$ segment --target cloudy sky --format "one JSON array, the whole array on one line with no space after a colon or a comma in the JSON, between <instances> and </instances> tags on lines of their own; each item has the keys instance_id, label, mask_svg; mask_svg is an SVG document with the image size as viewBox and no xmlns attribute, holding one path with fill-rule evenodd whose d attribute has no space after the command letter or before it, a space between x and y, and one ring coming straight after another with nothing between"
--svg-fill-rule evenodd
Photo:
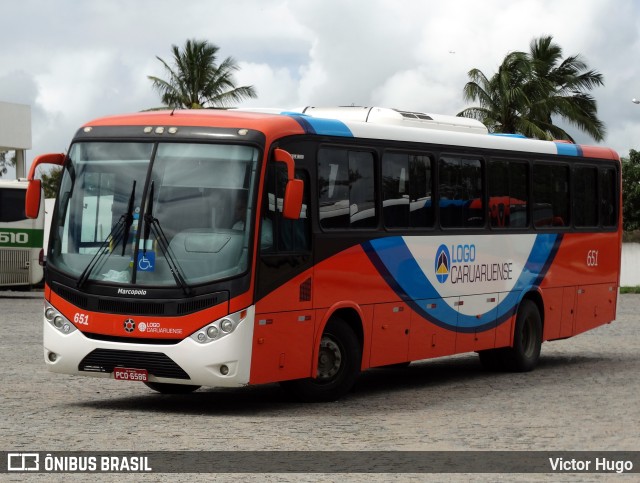
<instances>
[{"instance_id":1,"label":"cloudy sky","mask_svg":"<svg viewBox=\"0 0 640 483\"><path fill-rule=\"evenodd\" d=\"M31 105L33 149L27 153L28 162L39 153L65 151L75 130L89 119L117 113L132 112L160 105L159 96L152 90L148 75L165 76L156 55L170 61L170 46L192 38L207 40L219 46L221 59L232 55L242 69L236 75L237 85L254 84L259 97L244 105L280 107L346 105L380 106L451 115L466 107L461 94L469 70L476 67L491 76L508 51L527 50L532 38L551 34L566 56L580 53L591 67L604 74L605 86L594 90L600 116L608 128L605 143L626 157L630 149L640 149L640 105L632 104L631 98L640 98L640 0L449 0L445 2L410 0L119 0L0 0L2 19L0 51L0 100ZM594 144L568 125L567 129L581 143Z\"/></svg>"}]
</instances>

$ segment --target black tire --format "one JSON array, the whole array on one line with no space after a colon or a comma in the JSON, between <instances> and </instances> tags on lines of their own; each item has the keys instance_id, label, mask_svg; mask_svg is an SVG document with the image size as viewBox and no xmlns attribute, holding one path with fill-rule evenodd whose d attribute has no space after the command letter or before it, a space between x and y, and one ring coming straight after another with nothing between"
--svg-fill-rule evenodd
<instances>
[{"instance_id":1,"label":"black tire","mask_svg":"<svg viewBox=\"0 0 640 483\"><path fill-rule=\"evenodd\" d=\"M504 349L488 349L486 350L478 351L478 354L481 365L487 370L492 371L499 371L504 370L504 364L503 359L504 353Z\"/></svg>"},{"instance_id":2,"label":"black tire","mask_svg":"<svg viewBox=\"0 0 640 483\"><path fill-rule=\"evenodd\" d=\"M541 317L537 306L533 301L524 299L521 303L517 314L513 345L512 347L503 349L502 359L505 369L514 372L527 372L533 370L537 364L539 359L541 349L542 337L542 326Z\"/></svg>"},{"instance_id":3,"label":"black tire","mask_svg":"<svg viewBox=\"0 0 640 483\"><path fill-rule=\"evenodd\" d=\"M334 318L327 324L320 343L317 377L281 382L282 386L300 400L307 402L327 402L339 399L349 392L359 375L361 362L361 347L357 337L352 329L342 319Z\"/></svg>"},{"instance_id":4,"label":"black tire","mask_svg":"<svg viewBox=\"0 0 640 483\"><path fill-rule=\"evenodd\" d=\"M193 392L200 388L202 386L192 385L187 385L167 383L149 382L144 382L145 385L151 389L160 393L167 394L185 394Z\"/></svg>"}]
</instances>

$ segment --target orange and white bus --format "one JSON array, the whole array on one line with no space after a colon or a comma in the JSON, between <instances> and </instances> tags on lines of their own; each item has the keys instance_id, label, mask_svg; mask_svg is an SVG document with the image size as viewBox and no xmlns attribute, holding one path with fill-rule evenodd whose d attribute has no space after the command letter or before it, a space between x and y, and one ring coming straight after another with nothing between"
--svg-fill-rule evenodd
<instances>
[{"instance_id":1,"label":"orange and white bus","mask_svg":"<svg viewBox=\"0 0 640 483\"><path fill-rule=\"evenodd\" d=\"M189 392L201 386L234 387L280 381L303 400L332 400L347 394L361 370L468 352L477 352L486 367L517 371L533 370L544 341L568 338L615 319L621 257L621 175L618 155L610 149L489 134L482 124L468 119L376 108L349 107L341 108L307 108L296 111L202 110L139 113L93 120L78 130L66 155L43 155L33 162L30 180L38 164L55 163L64 168L51 226L45 284L44 358L49 371L141 382L160 392ZM27 199L27 213L38 213L39 182L33 179Z\"/></svg>"}]
</instances>

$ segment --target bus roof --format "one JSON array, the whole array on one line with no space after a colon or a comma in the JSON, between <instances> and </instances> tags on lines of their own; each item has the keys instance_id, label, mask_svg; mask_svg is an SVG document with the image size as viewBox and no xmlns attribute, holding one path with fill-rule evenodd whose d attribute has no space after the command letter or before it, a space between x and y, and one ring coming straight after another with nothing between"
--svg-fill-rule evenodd
<instances>
[{"instance_id":1,"label":"bus roof","mask_svg":"<svg viewBox=\"0 0 640 483\"><path fill-rule=\"evenodd\" d=\"M26 189L28 185L28 183L26 179L20 179L6 180L0 179L0 188L21 189Z\"/></svg>"},{"instance_id":2,"label":"bus roof","mask_svg":"<svg viewBox=\"0 0 640 483\"><path fill-rule=\"evenodd\" d=\"M299 134L390 140L521 152L578 157L576 156L619 160L618 154L611 148L573 144L562 141L543 141L514 136L491 136L480 122L470 119L374 107L349 106L345 107L322 108L310 107L290 109L264 108L176 110L151 111L100 118L85 124L83 128L98 126L113 126L178 127L185 126L251 129L263 132L272 139Z\"/></svg>"}]
</instances>

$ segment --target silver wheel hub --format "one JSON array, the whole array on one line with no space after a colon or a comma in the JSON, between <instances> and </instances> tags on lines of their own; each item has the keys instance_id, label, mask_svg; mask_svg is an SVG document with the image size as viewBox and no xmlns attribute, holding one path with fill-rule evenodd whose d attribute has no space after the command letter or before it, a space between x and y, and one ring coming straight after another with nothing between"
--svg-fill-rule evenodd
<instances>
[{"instance_id":1,"label":"silver wheel hub","mask_svg":"<svg viewBox=\"0 0 640 483\"><path fill-rule=\"evenodd\" d=\"M331 339L327 337L323 337L321 341L320 346L317 377L321 380L326 380L335 376L338 372L342 363L342 355L339 346Z\"/></svg>"}]
</instances>

